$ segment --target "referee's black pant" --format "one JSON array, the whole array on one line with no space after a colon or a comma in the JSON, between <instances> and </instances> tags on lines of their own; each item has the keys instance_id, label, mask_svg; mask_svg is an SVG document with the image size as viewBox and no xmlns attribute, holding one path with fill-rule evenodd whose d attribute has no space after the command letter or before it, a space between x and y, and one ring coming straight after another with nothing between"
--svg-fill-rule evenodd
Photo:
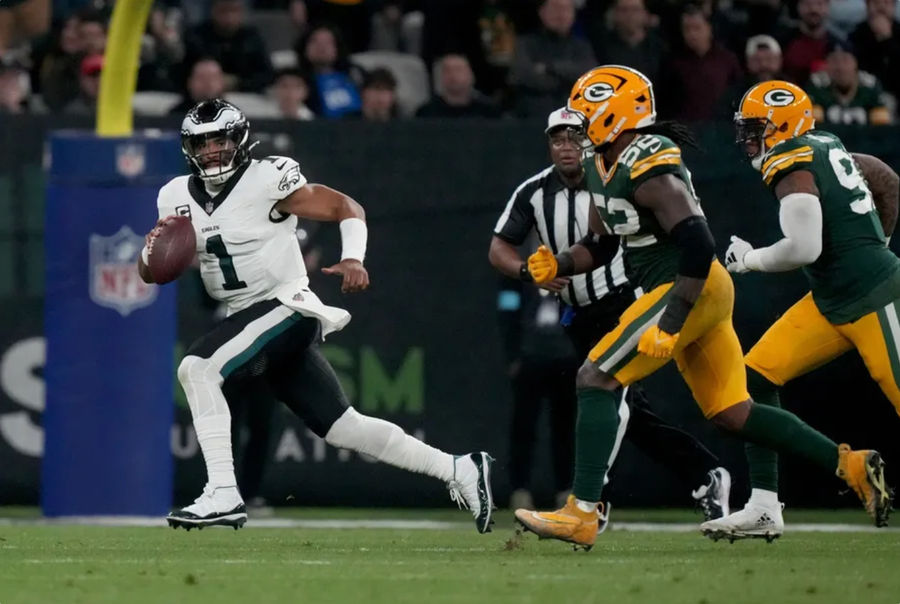
<instances>
[{"instance_id":1,"label":"referee's black pant","mask_svg":"<svg viewBox=\"0 0 900 604\"><path fill-rule=\"evenodd\" d=\"M625 436L630 442L650 457L670 470L693 489L707 482L706 473L719 465L719 459L696 438L687 432L667 422L651 410L648 398L638 382L629 388L626 398L631 413ZM575 315L566 330L580 358L585 359L592 348L602 337L616 327L619 317L629 305L635 301L634 291L627 287L616 293L611 293L592 305L575 309Z\"/></svg>"},{"instance_id":2,"label":"referee's black pant","mask_svg":"<svg viewBox=\"0 0 900 604\"><path fill-rule=\"evenodd\" d=\"M575 358L543 359L524 357L512 378L512 386L514 398L510 429L510 484L513 490L522 489L529 490L536 437L537 426L543 400L548 402L554 488L556 493L571 489L574 459L574 436L576 412L576 396L574 385L579 363Z\"/></svg>"}]
</instances>

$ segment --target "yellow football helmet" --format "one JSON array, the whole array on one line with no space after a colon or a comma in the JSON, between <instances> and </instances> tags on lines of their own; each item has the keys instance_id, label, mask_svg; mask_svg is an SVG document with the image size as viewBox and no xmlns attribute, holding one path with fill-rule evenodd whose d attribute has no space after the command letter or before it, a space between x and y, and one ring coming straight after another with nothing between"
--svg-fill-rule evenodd
<instances>
[{"instance_id":1,"label":"yellow football helmet","mask_svg":"<svg viewBox=\"0 0 900 604\"><path fill-rule=\"evenodd\" d=\"M766 152L781 142L801 135L815 127L812 103L803 89L787 81L771 80L754 85L745 93L735 114L736 142L742 146L753 164L758 170Z\"/></svg>"},{"instance_id":2,"label":"yellow football helmet","mask_svg":"<svg viewBox=\"0 0 900 604\"><path fill-rule=\"evenodd\" d=\"M621 65L605 65L593 69L582 75L573 86L568 101L569 110L579 112L584 118L587 137L594 146L600 146L613 142L622 132L654 124L656 120L655 100L651 81L639 71Z\"/></svg>"}]
</instances>

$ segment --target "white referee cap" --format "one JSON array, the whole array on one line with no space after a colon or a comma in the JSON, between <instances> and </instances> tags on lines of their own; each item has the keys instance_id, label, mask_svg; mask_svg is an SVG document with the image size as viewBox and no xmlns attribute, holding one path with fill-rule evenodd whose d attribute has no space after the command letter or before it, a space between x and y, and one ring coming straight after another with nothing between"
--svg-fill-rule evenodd
<instances>
[{"instance_id":1,"label":"white referee cap","mask_svg":"<svg viewBox=\"0 0 900 604\"><path fill-rule=\"evenodd\" d=\"M584 124L582 116L578 113L570 111L567 107L562 107L549 114L547 127L544 132L549 134L551 130L560 127L569 127L577 129L583 128Z\"/></svg>"}]
</instances>

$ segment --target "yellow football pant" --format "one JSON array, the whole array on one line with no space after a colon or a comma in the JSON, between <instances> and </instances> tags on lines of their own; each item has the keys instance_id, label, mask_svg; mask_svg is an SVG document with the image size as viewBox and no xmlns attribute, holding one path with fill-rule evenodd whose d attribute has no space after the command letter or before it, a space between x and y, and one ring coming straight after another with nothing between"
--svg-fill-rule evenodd
<instances>
[{"instance_id":1,"label":"yellow football pant","mask_svg":"<svg viewBox=\"0 0 900 604\"><path fill-rule=\"evenodd\" d=\"M900 414L900 389L897 382L900 377L900 321L898 317L898 300L851 323L833 325L820 313L809 292L771 326L746 356L746 364L775 384L780 385L823 365L854 348L859 352L871 375Z\"/></svg>"},{"instance_id":2,"label":"yellow football pant","mask_svg":"<svg viewBox=\"0 0 900 604\"><path fill-rule=\"evenodd\" d=\"M734 292L731 277L718 261L714 261L704 289L690 313L680 334L673 356L684 379L705 416L709 418L732 406L749 398L746 387L746 371L743 365L743 354L732 323ZM658 323L668 301L672 282L659 286L637 299L622 315L618 326L598 342L587 358L600 370L627 386L651 374L668 362L638 353L637 344L642 334L650 327Z\"/></svg>"}]
</instances>

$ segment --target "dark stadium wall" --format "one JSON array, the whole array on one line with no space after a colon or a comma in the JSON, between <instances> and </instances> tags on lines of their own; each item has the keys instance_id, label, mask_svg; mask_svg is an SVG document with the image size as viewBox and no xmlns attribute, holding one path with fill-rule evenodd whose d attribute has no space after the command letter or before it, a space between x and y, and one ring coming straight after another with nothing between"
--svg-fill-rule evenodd
<instances>
[{"instance_id":1,"label":"dark stadium wall","mask_svg":"<svg viewBox=\"0 0 900 604\"><path fill-rule=\"evenodd\" d=\"M254 122L261 154L294 155L309 179L343 189L365 205L371 227L368 261L373 287L361 296L342 296L337 283L315 272L312 286L327 302L348 307L354 319L344 332L330 336L324 348L360 411L389 418L431 443L456 453L484 447L496 456L495 488L502 503L508 492L506 468L510 397L495 316L497 278L486 259L493 224L516 185L548 164L540 122L399 122L382 126L357 122L291 124ZM33 183L42 159L41 137L53 124L32 117L0 122L0 247L0 307L0 503L36 503L42 433L39 425L43 408L40 291L30 284L40 265L40 231L28 226L41 189ZM439 484L328 448L280 407L275 414L270 464L261 491L274 504L445 505L446 493ZM900 460L897 415L867 376L858 355L852 354L787 386L784 405L840 441L883 450L890 479L900 480L891 470L893 460ZM728 124L699 128L704 151L685 154L722 255L732 233L755 243L772 242L777 235L776 205L733 145ZM737 476L735 505L746 490L742 445L720 436L704 422L672 366L645 382L654 406L660 414L696 432ZM800 274L737 276L735 321L746 350L774 319L806 291ZM618 505L689 505L689 488L625 443L608 496ZM838 497L839 482L800 460L783 460L783 498L792 506L856 505L850 497ZM203 468L183 394L176 387L177 422L171 434L176 463L176 501L193 499L204 480ZM182 350L214 320L201 297L194 274L180 280L179 346ZM874 153L900 169L900 129L839 131L851 150ZM339 239L334 227L309 231L325 262L339 257ZM546 447L539 455L534 491L546 502L551 496ZM547 447L547 435L541 434L539 446Z\"/></svg>"}]
</instances>

